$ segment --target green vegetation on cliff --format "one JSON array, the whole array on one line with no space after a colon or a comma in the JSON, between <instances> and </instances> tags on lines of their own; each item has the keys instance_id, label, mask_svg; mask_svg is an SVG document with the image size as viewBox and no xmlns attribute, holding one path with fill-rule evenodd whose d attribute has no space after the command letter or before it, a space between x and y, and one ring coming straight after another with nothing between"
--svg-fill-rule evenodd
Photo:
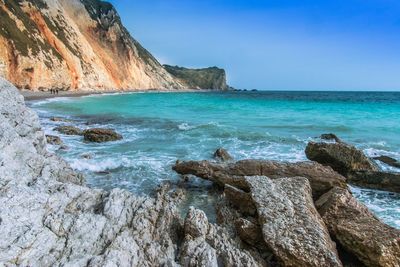
<instances>
[{"instance_id":1,"label":"green vegetation on cliff","mask_svg":"<svg viewBox=\"0 0 400 267\"><path fill-rule=\"evenodd\" d=\"M164 68L171 74L182 81L186 84L193 89L210 89L227 90L228 88L226 81L226 75L225 70L216 67L212 67L201 69L190 69L176 66L164 65Z\"/></svg>"}]
</instances>

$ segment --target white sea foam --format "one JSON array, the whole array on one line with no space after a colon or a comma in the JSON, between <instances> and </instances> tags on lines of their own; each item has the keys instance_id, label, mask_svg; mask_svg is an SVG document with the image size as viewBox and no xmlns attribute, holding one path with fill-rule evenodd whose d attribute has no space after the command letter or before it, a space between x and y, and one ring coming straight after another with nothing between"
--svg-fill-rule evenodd
<instances>
[{"instance_id":1,"label":"white sea foam","mask_svg":"<svg viewBox=\"0 0 400 267\"><path fill-rule=\"evenodd\" d=\"M195 126L191 126L187 123L183 123L178 125L178 129L184 131L190 130L196 128Z\"/></svg>"}]
</instances>

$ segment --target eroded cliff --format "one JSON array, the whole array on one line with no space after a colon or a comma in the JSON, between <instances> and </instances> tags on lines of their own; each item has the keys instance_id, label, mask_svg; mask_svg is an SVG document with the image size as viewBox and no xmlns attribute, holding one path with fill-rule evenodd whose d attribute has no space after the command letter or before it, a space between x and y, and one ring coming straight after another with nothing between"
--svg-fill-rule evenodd
<instances>
[{"instance_id":1,"label":"eroded cliff","mask_svg":"<svg viewBox=\"0 0 400 267\"><path fill-rule=\"evenodd\" d=\"M167 72L163 66L129 34L122 24L119 16L113 6L109 3L97 0L0 0L0 76L6 78L19 88L35 90L41 89L56 88L72 90L87 89L179 89L191 87Z\"/></svg>"}]
</instances>

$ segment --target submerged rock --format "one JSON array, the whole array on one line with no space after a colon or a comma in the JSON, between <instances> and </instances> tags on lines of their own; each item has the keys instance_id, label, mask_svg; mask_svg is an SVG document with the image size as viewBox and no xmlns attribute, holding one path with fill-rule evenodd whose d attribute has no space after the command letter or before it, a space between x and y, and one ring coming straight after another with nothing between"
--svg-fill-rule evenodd
<instances>
[{"instance_id":1,"label":"submerged rock","mask_svg":"<svg viewBox=\"0 0 400 267\"><path fill-rule=\"evenodd\" d=\"M112 129L92 128L94 129L88 129L83 132L84 138L85 141L94 142L99 142L97 143L104 142L115 141L123 139L122 135L121 135L117 133Z\"/></svg>"},{"instance_id":2,"label":"submerged rock","mask_svg":"<svg viewBox=\"0 0 400 267\"><path fill-rule=\"evenodd\" d=\"M351 172L360 171L376 171L378 170L377 166L366 157L363 152L359 150L353 146L343 143L326 143L322 142L318 143L313 142L309 142L307 146L305 151L307 158L313 161L332 167L336 171L345 176Z\"/></svg>"},{"instance_id":3,"label":"submerged rock","mask_svg":"<svg viewBox=\"0 0 400 267\"><path fill-rule=\"evenodd\" d=\"M329 134L322 134L320 137L321 139L326 140L332 140L338 143L341 143L341 139L336 136L336 135L332 133L327 133Z\"/></svg>"},{"instance_id":4,"label":"submerged rock","mask_svg":"<svg viewBox=\"0 0 400 267\"><path fill-rule=\"evenodd\" d=\"M52 135L46 135L46 140L48 144L57 145L62 145L63 143L60 137Z\"/></svg>"},{"instance_id":5,"label":"submerged rock","mask_svg":"<svg viewBox=\"0 0 400 267\"><path fill-rule=\"evenodd\" d=\"M346 188L346 179L334 171L330 168L314 162L307 162L289 163L264 160L243 160L232 163L214 163L207 161L195 161L177 162L173 168L177 173L184 175L191 174L214 182L223 187L226 184L233 186L249 193L248 183L244 179L245 176L267 176L271 178L293 177L297 176L306 177L310 182L314 199L318 198L335 186Z\"/></svg>"},{"instance_id":6,"label":"submerged rock","mask_svg":"<svg viewBox=\"0 0 400 267\"><path fill-rule=\"evenodd\" d=\"M252 197L257 209L259 221L262 231L264 240L268 246L280 260L284 266L342 266L342 265L337 253L335 244L331 239L322 219L316 210L312 199L310 183L307 179L302 177L271 179L267 177L255 176L253 177L246 177L246 181L249 183Z\"/></svg>"},{"instance_id":7,"label":"submerged rock","mask_svg":"<svg viewBox=\"0 0 400 267\"><path fill-rule=\"evenodd\" d=\"M400 168L400 162L395 159L388 156L378 156L380 157L375 157L372 159L380 161L388 165L396 168Z\"/></svg>"},{"instance_id":8,"label":"submerged rock","mask_svg":"<svg viewBox=\"0 0 400 267\"><path fill-rule=\"evenodd\" d=\"M348 190L340 188L335 188L322 196L315 204L329 230L332 236L349 252L355 255L367 266L400 266L400 230L391 227L383 223L378 219L362 204L353 197Z\"/></svg>"},{"instance_id":9,"label":"submerged rock","mask_svg":"<svg viewBox=\"0 0 400 267\"><path fill-rule=\"evenodd\" d=\"M222 161L222 162L229 161L233 160L233 158L228 152L228 151L223 148L218 148L215 152L213 156L216 159Z\"/></svg>"},{"instance_id":10,"label":"submerged rock","mask_svg":"<svg viewBox=\"0 0 400 267\"><path fill-rule=\"evenodd\" d=\"M74 126L59 126L55 128L54 129L54 130L66 135L82 135L83 133L84 132L80 129Z\"/></svg>"}]
</instances>

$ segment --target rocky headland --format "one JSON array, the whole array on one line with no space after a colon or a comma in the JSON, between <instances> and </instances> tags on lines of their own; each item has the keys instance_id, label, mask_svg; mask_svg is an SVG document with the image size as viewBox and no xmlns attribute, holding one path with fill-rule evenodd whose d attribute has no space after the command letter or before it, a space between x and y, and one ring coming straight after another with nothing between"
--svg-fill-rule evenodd
<instances>
[{"instance_id":1,"label":"rocky headland","mask_svg":"<svg viewBox=\"0 0 400 267\"><path fill-rule=\"evenodd\" d=\"M226 82L226 75L225 70L215 67L206 68L202 69L191 69L175 66L163 65L166 70L172 75L177 78L183 83L188 85L192 89L211 89L228 90L229 88Z\"/></svg>"},{"instance_id":2,"label":"rocky headland","mask_svg":"<svg viewBox=\"0 0 400 267\"><path fill-rule=\"evenodd\" d=\"M134 39L123 25L115 8L108 2L97 0L0 0L0 76L5 78L21 89L46 91L50 89L71 90L84 90L93 91L97 90L170 89L226 89L225 75L205 76L196 74L194 78L183 79L172 74L153 57L138 41Z\"/></svg>"},{"instance_id":3,"label":"rocky headland","mask_svg":"<svg viewBox=\"0 0 400 267\"><path fill-rule=\"evenodd\" d=\"M86 187L83 177L70 168L64 161L46 150L46 139L50 142L59 142L55 136L44 136L37 114L27 107L17 89L5 80L0 79L0 199L0 265L11 266L354 266L400 266L400 231L385 224L378 219L361 203L356 200L346 186L351 173L363 171L380 171L355 152L350 165L332 161L290 163L262 160L249 160L235 161L226 150L220 149L214 154L218 161L200 161L178 162L173 168L182 175L210 180L215 184L219 197L217 205L217 223L210 223L203 211L191 207L182 218L178 205L185 197L185 189L163 185L151 196L136 196L129 192L119 189L108 191ZM96 129L90 134L110 136L113 132Z\"/></svg>"}]
</instances>

